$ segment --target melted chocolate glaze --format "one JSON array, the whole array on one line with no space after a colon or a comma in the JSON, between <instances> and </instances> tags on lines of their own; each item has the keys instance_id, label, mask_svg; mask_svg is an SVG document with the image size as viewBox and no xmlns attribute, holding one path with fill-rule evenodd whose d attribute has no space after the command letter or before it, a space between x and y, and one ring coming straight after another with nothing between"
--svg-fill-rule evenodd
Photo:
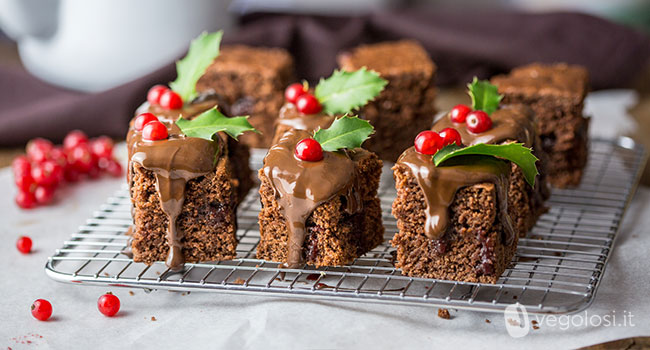
<instances>
[{"instance_id":1,"label":"melted chocolate glaze","mask_svg":"<svg viewBox=\"0 0 650 350\"><path fill-rule=\"evenodd\" d=\"M523 142L526 147L534 147L536 131L534 120L531 109L524 105L508 105L501 108L490 115L492 122L492 128L482 133L476 134L467 130L466 124L461 124L453 123L447 115L440 119L433 125L432 130L438 132L445 128L454 128L460 133L463 145L470 146L480 143L493 144L499 144L509 141Z\"/></svg>"},{"instance_id":2,"label":"melted chocolate glaze","mask_svg":"<svg viewBox=\"0 0 650 350\"><path fill-rule=\"evenodd\" d=\"M168 218L168 226L166 235L169 251L165 264L172 269L180 269L185 262L182 243L183 233L179 231L176 222L182 208L185 196L185 187L189 180L208 174L214 171L217 164L217 160L223 153L225 142L221 137L215 137L212 141L199 138L186 137L174 123L179 117L190 118L216 105L218 100L208 98L191 103L178 110L167 110L157 106L149 106L146 102L138 109L138 113L147 112L154 113L167 128L169 136L167 140L149 141L142 139L142 134L131 127L127 136L127 143L129 154L129 167L128 180L130 186L133 169L133 164L138 164L144 168L153 172L156 179L156 187L159 197L161 208Z\"/></svg>"},{"instance_id":3,"label":"melted chocolate glaze","mask_svg":"<svg viewBox=\"0 0 650 350\"><path fill-rule=\"evenodd\" d=\"M276 197L284 215L288 232L288 243L287 266L294 269L304 263L303 245L308 234L307 229L307 220L314 210L321 204L337 196L345 196L346 212L352 214L360 212L362 208L361 198L358 189L355 162L367 153L360 149L341 152L324 152L323 160L316 162L310 162L297 159L294 155L295 145L302 139L311 137L311 133L301 130L290 130L281 136L279 142L272 147L264 160L263 172L270 182L274 190Z\"/></svg>"},{"instance_id":4,"label":"melted chocolate glaze","mask_svg":"<svg viewBox=\"0 0 650 350\"><path fill-rule=\"evenodd\" d=\"M408 166L423 191L427 207L426 214L425 233L429 239L440 240L449 227L449 208L458 190L464 187L486 182L495 184L497 191L497 199L499 207L499 216L505 231L505 242L508 246L513 241L516 233L508 212L507 193L511 168L508 162L494 159L474 157L475 161L468 163L466 157L461 164L452 159L446 162L445 166L435 167L431 156L420 154L412 146L402 154L396 163ZM490 130L477 134L468 131L465 124L454 124L447 115L435 123L431 130L438 132L445 128L454 128L460 133L463 145L469 146L480 143L495 144L511 141L523 142L526 147L537 147L535 126L531 110L527 107L522 105L504 106L490 115L494 126Z\"/></svg>"},{"instance_id":5,"label":"melted chocolate glaze","mask_svg":"<svg viewBox=\"0 0 650 350\"><path fill-rule=\"evenodd\" d=\"M319 113L317 114L306 115L298 111L293 103L286 103L281 109L276 124L276 133L274 138L272 144L277 144L286 131L293 129L300 130L305 130L311 132L321 128L328 128L335 119L335 117Z\"/></svg>"}]
</instances>

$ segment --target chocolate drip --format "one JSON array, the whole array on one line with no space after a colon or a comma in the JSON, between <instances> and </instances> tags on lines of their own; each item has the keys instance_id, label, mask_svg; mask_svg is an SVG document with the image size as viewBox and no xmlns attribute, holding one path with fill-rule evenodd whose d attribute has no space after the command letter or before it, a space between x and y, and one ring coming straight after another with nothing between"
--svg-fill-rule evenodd
<instances>
[{"instance_id":1,"label":"chocolate drip","mask_svg":"<svg viewBox=\"0 0 650 350\"><path fill-rule=\"evenodd\" d=\"M424 194L427 207L426 214L425 233L427 237L433 240L441 239L449 227L449 207L452 203L458 190L468 186L483 183L493 183L496 187L499 217L506 232L506 244L510 244L515 236L515 230L508 212L507 192L509 183L510 166L508 162L492 158L466 156L461 163L452 158L444 166L436 167L430 155L423 155L411 147L402 154L396 164L407 166L416 179Z\"/></svg>"},{"instance_id":2,"label":"chocolate drip","mask_svg":"<svg viewBox=\"0 0 650 350\"><path fill-rule=\"evenodd\" d=\"M169 136L167 140L153 141L142 140L142 134L131 128L127 137L127 142L130 162L129 167L129 183L131 183L133 163L137 163L144 168L153 172L156 179L156 188L159 197L161 208L169 220L166 235L169 251L166 261L166 265L173 269L179 269L184 263L183 246L182 241L184 233L178 230L177 223L184 202L186 185L189 180L202 176L214 171L220 153L224 146L223 141L220 137L209 140L184 136L174 122L181 116L188 118L215 106L215 101L201 101L195 104L190 104L180 110L164 110L157 106L143 105L139 110L145 108L158 116L160 121L167 127Z\"/></svg>"},{"instance_id":3,"label":"chocolate drip","mask_svg":"<svg viewBox=\"0 0 650 350\"><path fill-rule=\"evenodd\" d=\"M337 196L345 197L346 212L352 214L357 213L363 208L358 190L355 162L355 151L343 152L324 152L323 160L316 162L301 161L294 156L295 145L302 139L311 137L311 133L300 130L291 130L282 135L278 143L270 149L264 160L264 166L263 171L275 191L275 195L284 215L288 232L288 240L287 267L296 268L304 264L303 247L307 233L307 220L314 210L321 204Z\"/></svg>"},{"instance_id":4,"label":"chocolate drip","mask_svg":"<svg viewBox=\"0 0 650 350\"><path fill-rule=\"evenodd\" d=\"M313 131L317 130L319 128L325 128L329 127L336 117L323 114L313 114L307 115L300 113L292 103L286 103L281 109L277 121L276 120L277 125L276 134L272 144L276 144L285 132L292 129L300 130Z\"/></svg>"}]
</instances>

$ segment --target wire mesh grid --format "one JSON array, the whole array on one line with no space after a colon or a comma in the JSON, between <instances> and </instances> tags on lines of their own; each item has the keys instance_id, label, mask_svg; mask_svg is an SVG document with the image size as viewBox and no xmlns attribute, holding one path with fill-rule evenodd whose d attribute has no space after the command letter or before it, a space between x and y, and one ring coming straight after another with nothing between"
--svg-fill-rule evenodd
<instances>
[{"instance_id":1,"label":"wire mesh grid","mask_svg":"<svg viewBox=\"0 0 650 350\"><path fill-rule=\"evenodd\" d=\"M315 268L307 265L300 269L283 269L278 263L255 259L255 252L259 239L257 216L260 209L259 195L253 189L240 206L238 213L238 236L237 259L229 261L187 264L181 272L172 272L161 261L150 266L134 262L122 252L127 243L126 231L131 224L130 201L125 187L113 196L50 257L46 265L46 273L57 281L87 284L154 289L191 290L272 295L286 297L298 297L413 304L485 311L498 311L517 301L534 313L567 313L580 311L589 306L601 280L623 216L635 189L646 158L643 148L626 137L615 140L595 140L591 142L588 164L581 185L576 189L554 190L547 204L549 208L526 238L520 240L515 258L496 284L471 283L408 277L393 266L393 248L388 243L398 228L390 210L395 193L391 170L385 166L379 191L386 230L384 243L348 266ZM264 153L256 150L251 158L253 167L259 167Z\"/></svg>"}]
</instances>

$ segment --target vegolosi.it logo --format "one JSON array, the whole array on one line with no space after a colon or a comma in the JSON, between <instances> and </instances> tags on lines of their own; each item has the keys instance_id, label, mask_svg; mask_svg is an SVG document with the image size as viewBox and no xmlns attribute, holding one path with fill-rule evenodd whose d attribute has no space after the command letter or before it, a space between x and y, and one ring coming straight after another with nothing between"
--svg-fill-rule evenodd
<instances>
[{"instance_id":1,"label":"vegolosi.it logo","mask_svg":"<svg viewBox=\"0 0 650 350\"><path fill-rule=\"evenodd\" d=\"M591 314L587 311L578 314L566 315L529 315L525 307L519 303L508 305L504 312L504 321L508 334L514 338L520 338L525 336L531 331L531 324L533 329L538 329L542 326L564 330L590 327L594 328L601 327L635 327L633 320L634 315L630 312L625 310L621 313L617 314L615 309L604 315L596 314Z\"/></svg>"}]
</instances>

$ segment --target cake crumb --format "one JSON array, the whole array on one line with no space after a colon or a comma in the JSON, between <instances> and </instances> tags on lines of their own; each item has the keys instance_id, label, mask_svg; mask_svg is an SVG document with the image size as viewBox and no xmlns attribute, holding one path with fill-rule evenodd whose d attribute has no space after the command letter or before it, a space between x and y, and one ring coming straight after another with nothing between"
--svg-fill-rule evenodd
<instances>
[{"instance_id":1,"label":"cake crumb","mask_svg":"<svg viewBox=\"0 0 650 350\"><path fill-rule=\"evenodd\" d=\"M485 319L485 322L489 324L490 323L492 322L488 319Z\"/></svg>"},{"instance_id":2,"label":"cake crumb","mask_svg":"<svg viewBox=\"0 0 650 350\"><path fill-rule=\"evenodd\" d=\"M233 282L236 284L238 284L243 285L245 282L246 281L240 278L238 278Z\"/></svg>"},{"instance_id":3,"label":"cake crumb","mask_svg":"<svg viewBox=\"0 0 650 350\"><path fill-rule=\"evenodd\" d=\"M532 320L532 328L536 330L540 328L537 321L536 320Z\"/></svg>"},{"instance_id":4,"label":"cake crumb","mask_svg":"<svg viewBox=\"0 0 650 350\"><path fill-rule=\"evenodd\" d=\"M448 309L444 309L440 308L438 310L438 317L445 319L449 319L451 318Z\"/></svg>"},{"instance_id":5,"label":"cake crumb","mask_svg":"<svg viewBox=\"0 0 650 350\"><path fill-rule=\"evenodd\" d=\"M133 296L136 294L132 291L129 291L129 295Z\"/></svg>"},{"instance_id":6,"label":"cake crumb","mask_svg":"<svg viewBox=\"0 0 650 350\"><path fill-rule=\"evenodd\" d=\"M152 316L151 319L151 321L157 321L156 317L154 316Z\"/></svg>"},{"instance_id":7,"label":"cake crumb","mask_svg":"<svg viewBox=\"0 0 650 350\"><path fill-rule=\"evenodd\" d=\"M110 275L106 272L102 273L105 275L103 276L109 277Z\"/></svg>"}]
</instances>

